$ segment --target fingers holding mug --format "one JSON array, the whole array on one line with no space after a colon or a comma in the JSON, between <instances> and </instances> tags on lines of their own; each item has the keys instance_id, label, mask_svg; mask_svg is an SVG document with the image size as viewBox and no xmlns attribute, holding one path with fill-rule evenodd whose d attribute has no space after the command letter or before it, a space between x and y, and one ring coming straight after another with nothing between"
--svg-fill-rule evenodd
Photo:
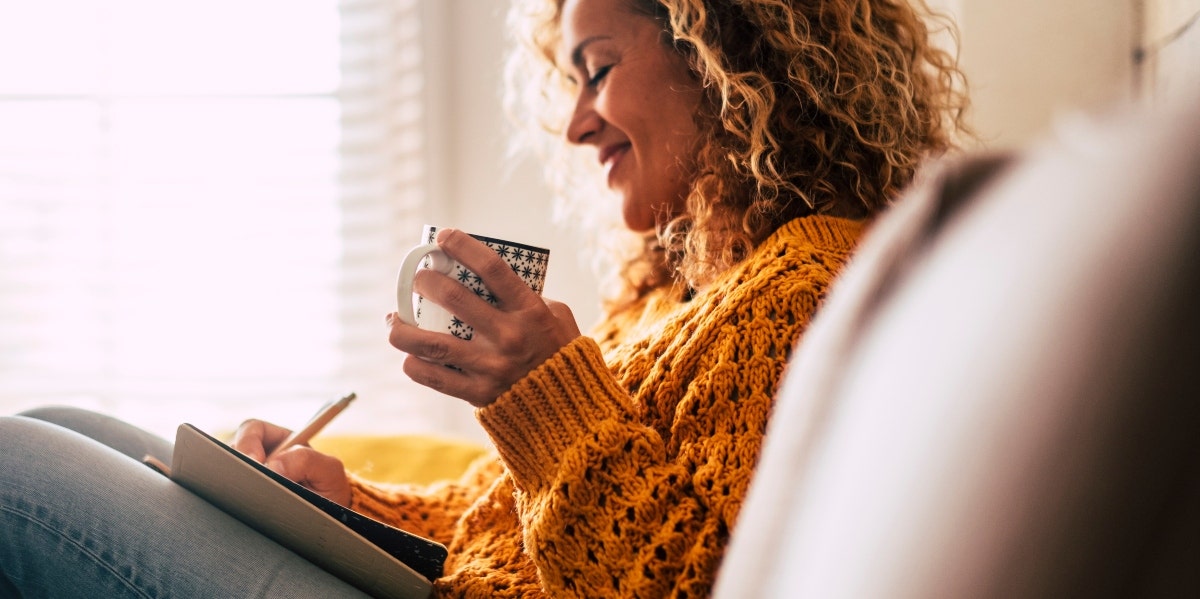
<instances>
[{"instance_id":1,"label":"fingers holding mug","mask_svg":"<svg viewBox=\"0 0 1200 599\"><path fill-rule=\"evenodd\" d=\"M401 321L431 331L447 333L468 341L475 333L471 323L487 321L487 305L510 309L514 303L538 300L544 285L550 250L524 244L449 230L439 239L436 227L427 225L422 236L426 243L412 249L405 258L397 277L398 314ZM417 273L422 267L443 273L449 280L423 275L420 284L441 301L422 295L416 288ZM447 287L451 281L467 290ZM479 301L470 299L468 293L474 295Z\"/></svg>"},{"instance_id":2,"label":"fingers holding mug","mask_svg":"<svg viewBox=\"0 0 1200 599\"><path fill-rule=\"evenodd\" d=\"M528 302L537 302L544 284L545 267L548 259L548 251L519 244L478 239L460 230L448 229L440 232L437 237L437 244L472 274L472 283L477 278L485 290L489 302L503 309L523 299Z\"/></svg>"}]
</instances>

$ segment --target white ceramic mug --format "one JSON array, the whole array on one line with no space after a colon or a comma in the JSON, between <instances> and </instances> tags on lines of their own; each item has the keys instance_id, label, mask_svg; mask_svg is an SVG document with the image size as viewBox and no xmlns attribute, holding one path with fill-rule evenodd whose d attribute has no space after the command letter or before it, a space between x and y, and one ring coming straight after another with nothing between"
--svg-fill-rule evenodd
<instances>
[{"instance_id":1,"label":"white ceramic mug","mask_svg":"<svg viewBox=\"0 0 1200 599\"><path fill-rule=\"evenodd\" d=\"M403 322L428 330L445 332L469 341L473 336L473 327L434 303L413 292L413 279L419 268L432 268L450 276L472 290L480 297L493 304L497 303L495 298L484 285L480 277L442 252L435 243L437 227L425 225L422 235L422 244L411 249L406 256L397 275L397 300L399 317ZM530 287L536 294L541 295L544 285L550 250L524 244L471 234L474 238L486 244L500 255L505 261Z\"/></svg>"}]
</instances>

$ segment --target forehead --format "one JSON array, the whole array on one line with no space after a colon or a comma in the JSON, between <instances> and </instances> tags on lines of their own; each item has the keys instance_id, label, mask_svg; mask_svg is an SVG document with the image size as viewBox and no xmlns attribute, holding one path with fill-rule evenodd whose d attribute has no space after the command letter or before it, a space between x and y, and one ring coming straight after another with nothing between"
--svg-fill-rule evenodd
<instances>
[{"instance_id":1,"label":"forehead","mask_svg":"<svg viewBox=\"0 0 1200 599\"><path fill-rule=\"evenodd\" d=\"M611 33L628 28L635 16L630 4L630 0L565 0L562 6L559 23L562 35L563 45L570 47L585 37L596 34L603 30Z\"/></svg>"}]
</instances>

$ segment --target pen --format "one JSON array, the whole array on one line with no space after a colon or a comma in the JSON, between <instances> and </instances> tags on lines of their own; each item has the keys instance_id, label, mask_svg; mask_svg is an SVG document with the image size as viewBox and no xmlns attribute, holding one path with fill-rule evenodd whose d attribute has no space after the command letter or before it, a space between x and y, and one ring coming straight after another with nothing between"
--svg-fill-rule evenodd
<instances>
[{"instance_id":1,"label":"pen","mask_svg":"<svg viewBox=\"0 0 1200 599\"><path fill-rule=\"evenodd\" d=\"M343 411L356 396L353 391L347 395L337 400L332 401L324 405L309 421L304 427L293 432L264 458L264 463L273 456L292 446L306 443L319 432L335 417Z\"/></svg>"}]
</instances>

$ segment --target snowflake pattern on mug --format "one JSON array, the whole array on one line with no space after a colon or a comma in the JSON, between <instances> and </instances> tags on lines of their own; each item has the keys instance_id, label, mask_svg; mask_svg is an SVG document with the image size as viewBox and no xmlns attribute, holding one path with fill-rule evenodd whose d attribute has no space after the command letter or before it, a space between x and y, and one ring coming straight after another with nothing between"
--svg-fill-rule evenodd
<instances>
[{"instance_id":1,"label":"snowflake pattern on mug","mask_svg":"<svg viewBox=\"0 0 1200 599\"><path fill-rule=\"evenodd\" d=\"M548 250L517 244L508 243L486 237L474 236L498 254L523 281L538 295L542 294L549 255ZM455 270L448 274L491 305L497 305L497 298L485 286L481 277L460 264L455 263ZM474 331L472 326L456 316L452 316L448 332L461 339L469 340L473 337ZM436 235L436 229L426 228L426 243L432 243ZM424 298L417 297L417 316L419 319ZM431 260L427 257L422 266L428 268Z\"/></svg>"}]
</instances>

